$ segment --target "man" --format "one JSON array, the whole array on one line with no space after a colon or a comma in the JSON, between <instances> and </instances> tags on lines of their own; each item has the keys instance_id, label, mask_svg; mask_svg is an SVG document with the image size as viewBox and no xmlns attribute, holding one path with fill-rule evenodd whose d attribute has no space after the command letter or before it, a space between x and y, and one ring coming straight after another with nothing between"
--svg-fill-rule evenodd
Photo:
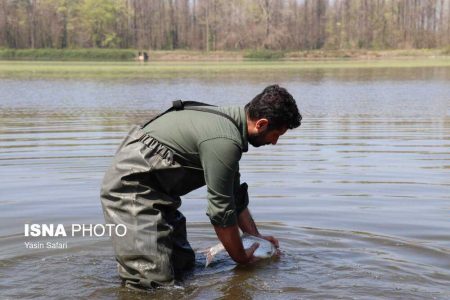
<instances>
[{"instance_id":1,"label":"man","mask_svg":"<svg viewBox=\"0 0 450 300\"><path fill-rule=\"evenodd\" d=\"M241 264L252 262L257 243L245 251L238 230L267 239L278 247L278 240L271 236L261 236L247 207L248 203L247 185L240 182L239 163L242 153L248 151L248 142L255 147L277 143L279 137L288 130L300 126L301 115L292 96L284 88L274 85L268 87L244 107L212 107L200 103L175 101L173 107L142 126L134 127L119 147L112 165L105 175L102 187L101 197L106 223L123 224L128 228L125 237L113 237L113 243L118 263L119 274L127 286L139 288L152 288L164 285L172 285L182 272L193 267L195 263L195 255L187 240L185 218L178 210L181 204L181 196L206 184L208 203L207 213L218 237L233 260Z\"/></svg>"}]
</instances>

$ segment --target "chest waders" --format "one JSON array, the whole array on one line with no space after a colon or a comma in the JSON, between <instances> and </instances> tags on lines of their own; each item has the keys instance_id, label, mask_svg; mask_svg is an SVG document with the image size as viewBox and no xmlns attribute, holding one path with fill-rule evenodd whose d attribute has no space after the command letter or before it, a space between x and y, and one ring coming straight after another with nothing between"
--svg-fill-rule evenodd
<instances>
[{"instance_id":1,"label":"chest waders","mask_svg":"<svg viewBox=\"0 0 450 300\"><path fill-rule=\"evenodd\" d=\"M186 219L178 209L182 203L178 194L170 192L170 187L179 185L189 179L183 166L175 159L173 151L143 131L143 128L153 121L167 113L180 110L195 110L216 114L228 119L239 128L236 122L226 114L207 107L212 105L197 102L176 100L168 110L158 115L143 125L133 127L119 147L116 153L111 166L104 175L101 191L101 200L106 223L118 225L122 224L127 228L124 236L113 235L112 240L118 264L118 271L126 286L133 288L154 288L159 286L172 285L181 278L183 272L194 267L195 263L195 254L187 240L186 227ZM203 186L205 182L189 183L196 188ZM246 196L246 183L243 188Z\"/></svg>"}]
</instances>

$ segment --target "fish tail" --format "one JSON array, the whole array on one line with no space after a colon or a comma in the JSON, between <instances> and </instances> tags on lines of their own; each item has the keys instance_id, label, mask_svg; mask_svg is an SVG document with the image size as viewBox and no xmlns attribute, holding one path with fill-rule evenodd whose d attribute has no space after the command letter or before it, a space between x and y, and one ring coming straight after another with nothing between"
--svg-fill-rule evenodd
<instances>
[{"instance_id":1,"label":"fish tail","mask_svg":"<svg viewBox=\"0 0 450 300\"><path fill-rule=\"evenodd\" d=\"M212 248L206 248L208 249L204 249L196 250L196 253L205 254L207 254L210 250Z\"/></svg>"},{"instance_id":2,"label":"fish tail","mask_svg":"<svg viewBox=\"0 0 450 300\"><path fill-rule=\"evenodd\" d=\"M211 262L212 261L214 256L213 255L211 251L209 251L206 255L206 259L205 268L208 267L208 266Z\"/></svg>"}]
</instances>

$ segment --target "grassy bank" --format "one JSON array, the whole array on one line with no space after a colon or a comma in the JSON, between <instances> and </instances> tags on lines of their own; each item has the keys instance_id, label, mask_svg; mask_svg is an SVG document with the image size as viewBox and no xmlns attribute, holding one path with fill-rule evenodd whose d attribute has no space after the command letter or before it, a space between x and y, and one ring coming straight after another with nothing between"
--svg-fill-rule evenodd
<instances>
[{"instance_id":1,"label":"grassy bank","mask_svg":"<svg viewBox=\"0 0 450 300\"><path fill-rule=\"evenodd\" d=\"M93 78L108 79L145 78L154 79L197 77L203 78L214 77L249 77L269 75L274 76L281 76L294 75L316 70L376 69L389 69L439 67L450 67L450 58L434 58L435 59L387 60L357 61L313 61L291 62L151 62L147 63L129 62L46 62L0 61L0 78Z\"/></svg>"},{"instance_id":2,"label":"grassy bank","mask_svg":"<svg viewBox=\"0 0 450 300\"><path fill-rule=\"evenodd\" d=\"M137 51L126 49L67 49L63 50L59 49L0 49L0 60L23 60L30 61L28 60L43 61L131 61L135 58Z\"/></svg>"},{"instance_id":3,"label":"grassy bank","mask_svg":"<svg viewBox=\"0 0 450 300\"><path fill-rule=\"evenodd\" d=\"M305 61L328 60L373 60L445 57L450 55L450 47L445 49L422 49L400 50L385 50L381 51L367 50L322 50L300 51L282 51L260 50L224 51L212 51L208 52L185 50L163 51L146 51L149 55L149 61L258 61ZM37 61L134 61L139 50L129 49L101 49L95 48L92 49L0 49L0 60Z\"/></svg>"}]
</instances>

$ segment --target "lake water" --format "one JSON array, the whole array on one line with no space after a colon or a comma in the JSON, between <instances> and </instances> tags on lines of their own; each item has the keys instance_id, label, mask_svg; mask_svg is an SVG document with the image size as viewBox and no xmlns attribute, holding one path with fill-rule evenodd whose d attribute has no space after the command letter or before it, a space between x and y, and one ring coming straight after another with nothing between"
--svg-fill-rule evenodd
<instances>
[{"instance_id":1,"label":"lake water","mask_svg":"<svg viewBox=\"0 0 450 300\"><path fill-rule=\"evenodd\" d=\"M150 296L160 299L274 299L450 299L450 68L400 68L392 69L309 70L287 75L256 74L247 78L177 78L161 80L52 80L0 79L0 294L2 299L53 299L74 298L105 299L143 299ZM169 106L172 100L179 98L207 102L218 105L244 105L267 85L277 82L294 94L304 118L301 127L280 138L278 145L250 149L241 160L242 179L249 184L250 208L262 234L274 235L279 239L282 252L281 257L249 267L237 267L228 257L222 257L210 267L204 269L204 254L198 253L196 270L186 278L183 288L156 291L149 294L130 291L122 287L117 273L110 241L105 238L78 237L53 239L68 242L68 249L27 249L23 242L47 240L51 238L24 237L24 224L95 224L104 222L99 199L100 182L117 146L131 125ZM198 252L218 242L205 214L205 188L184 196L181 210L188 218L188 234L192 245Z\"/></svg>"}]
</instances>

